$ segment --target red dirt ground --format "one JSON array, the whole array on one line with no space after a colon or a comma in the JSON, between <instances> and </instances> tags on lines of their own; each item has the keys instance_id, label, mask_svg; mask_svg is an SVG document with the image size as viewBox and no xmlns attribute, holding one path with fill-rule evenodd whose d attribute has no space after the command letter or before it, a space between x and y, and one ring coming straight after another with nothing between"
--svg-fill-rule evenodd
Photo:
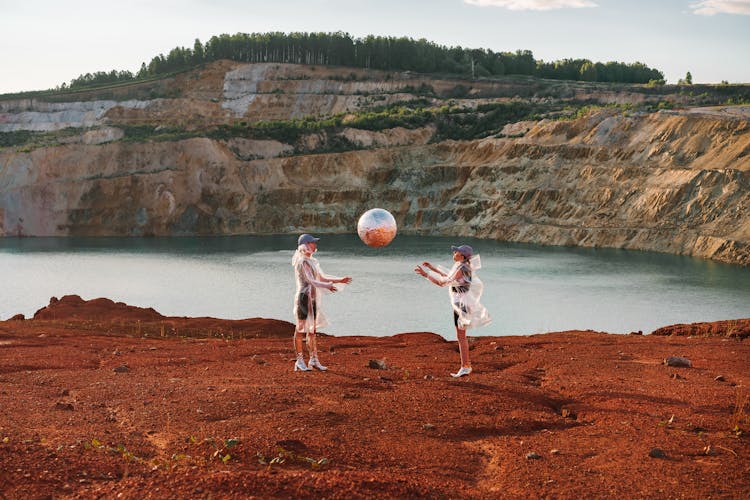
<instances>
[{"instance_id":1,"label":"red dirt ground","mask_svg":"<svg viewBox=\"0 0 750 500\"><path fill-rule=\"evenodd\" d=\"M322 337L319 342L328 372L294 373L290 323L260 319L226 321L209 318L173 318L103 299L86 302L74 296L56 300L30 320L0 322L0 498L68 498L427 497L475 498L524 497L696 497L745 498L750 497L750 341L738 334L750 320L730 322L731 329L716 326L709 337L617 335L582 331L511 337L477 337L471 343L474 373L457 381L448 375L458 364L457 344L430 333L408 333L385 338L355 337ZM669 356L689 357L692 367L668 367L662 362ZM369 368L369 360L384 360L386 370ZM687 325L669 333L696 333Z\"/></svg>"}]
</instances>

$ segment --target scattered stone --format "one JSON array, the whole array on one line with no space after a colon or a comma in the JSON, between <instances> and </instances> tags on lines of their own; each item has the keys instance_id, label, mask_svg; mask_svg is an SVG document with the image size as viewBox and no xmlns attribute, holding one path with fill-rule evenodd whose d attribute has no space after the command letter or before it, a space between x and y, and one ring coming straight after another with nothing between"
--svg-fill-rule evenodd
<instances>
[{"instance_id":1,"label":"scattered stone","mask_svg":"<svg viewBox=\"0 0 750 500\"><path fill-rule=\"evenodd\" d=\"M62 396L69 396L70 393L68 389L64 389L61 393Z\"/></svg>"},{"instance_id":2,"label":"scattered stone","mask_svg":"<svg viewBox=\"0 0 750 500\"><path fill-rule=\"evenodd\" d=\"M676 373L674 373L670 375L672 379L680 380L684 380L685 378Z\"/></svg>"},{"instance_id":3,"label":"scattered stone","mask_svg":"<svg viewBox=\"0 0 750 500\"><path fill-rule=\"evenodd\" d=\"M569 418L574 420L577 419L577 415L573 412L567 408L563 408L560 413L563 418Z\"/></svg>"},{"instance_id":4,"label":"scattered stone","mask_svg":"<svg viewBox=\"0 0 750 500\"><path fill-rule=\"evenodd\" d=\"M649 456L652 458L664 459L667 458L667 457L664 451L659 448L652 448L649 453Z\"/></svg>"},{"instance_id":5,"label":"scattered stone","mask_svg":"<svg viewBox=\"0 0 750 500\"><path fill-rule=\"evenodd\" d=\"M255 361L257 364L264 365L266 364L266 362L265 360L260 358L256 358Z\"/></svg>"},{"instance_id":6,"label":"scattered stone","mask_svg":"<svg viewBox=\"0 0 750 500\"><path fill-rule=\"evenodd\" d=\"M385 370L387 370L387 366L384 360L371 359L370 361L369 359L368 367L372 369Z\"/></svg>"},{"instance_id":7,"label":"scattered stone","mask_svg":"<svg viewBox=\"0 0 750 500\"><path fill-rule=\"evenodd\" d=\"M424 379L427 380L432 380L435 378L432 375L428 374L424 376Z\"/></svg>"},{"instance_id":8,"label":"scattered stone","mask_svg":"<svg viewBox=\"0 0 750 500\"><path fill-rule=\"evenodd\" d=\"M719 375L714 378L715 381L721 382L725 381L725 377L721 375Z\"/></svg>"},{"instance_id":9,"label":"scattered stone","mask_svg":"<svg viewBox=\"0 0 750 500\"><path fill-rule=\"evenodd\" d=\"M435 430L436 428L436 426L430 423L427 423L422 426L423 430Z\"/></svg>"},{"instance_id":10,"label":"scattered stone","mask_svg":"<svg viewBox=\"0 0 750 500\"><path fill-rule=\"evenodd\" d=\"M557 449L552 449L551 451L550 449L550 454L553 455L559 455L560 453L561 452Z\"/></svg>"},{"instance_id":11,"label":"scattered stone","mask_svg":"<svg viewBox=\"0 0 750 500\"><path fill-rule=\"evenodd\" d=\"M711 445L707 445L703 450L704 455L710 456L714 456L718 454L718 453Z\"/></svg>"},{"instance_id":12,"label":"scattered stone","mask_svg":"<svg viewBox=\"0 0 750 500\"><path fill-rule=\"evenodd\" d=\"M122 365L113 369L114 372L117 373L126 373L130 371L129 367L126 365Z\"/></svg>"},{"instance_id":13,"label":"scattered stone","mask_svg":"<svg viewBox=\"0 0 750 500\"><path fill-rule=\"evenodd\" d=\"M687 358L683 357L671 356L666 358L663 363L668 366L677 367L691 367L692 365L691 361Z\"/></svg>"},{"instance_id":14,"label":"scattered stone","mask_svg":"<svg viewBox=\"0 0 750 500\"><path fill-rule=\"evenodd\" d=\"M56 409L60 410L69 411L73 411L74 407L72 403L57 402L55 406Z\"/></svg>"},{"instance_id":15,"label":"scattered stone","mask_svg":"<svg viewBox=\"0 0 750 500\"><path fill-rule=\"evenodd\" d=\"M526 459L531 460L537 460L542 458L540 455L534 452L529 452L531 453L526 454Z\"/></svg>"}]
</instances>

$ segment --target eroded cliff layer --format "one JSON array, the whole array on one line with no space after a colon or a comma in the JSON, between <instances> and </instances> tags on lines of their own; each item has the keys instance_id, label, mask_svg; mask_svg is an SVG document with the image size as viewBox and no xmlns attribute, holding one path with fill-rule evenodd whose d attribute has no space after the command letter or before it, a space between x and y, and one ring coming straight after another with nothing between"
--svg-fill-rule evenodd
<instances>
[{"instance_id":1,"label":"eroded cliff layer","mask_svg":"<svg viewBox=\"0 0 750 500\"><path fill-rule=\"evenodd\" d=\"M123 141L117 133L118 120L131 119L148 108L131 102L106 109L99 129L86 131L87 137L48 147L0 149L0 231L6 235L62 236L263 234L299 232L354 232L358 216L368 208L380 206L393 212L403 233L471 236L516 242L638 249L691 255L744 265L750 264L750 107L698 108L647 113L607 109L591 112L578 119L528 121L506 125L504 132L481 140L434 142L434 127L373 131L347 129L339 133L360 149L324 154L298 154L299 148L281 141L200 137L169 141ZM257 91L262 82L237 84L237 68L226 71L224 100L218 99L208 116L230 118L239 112L246 119L259 112ZM304 91L319 91L316 100L331 92L332 83L316 85L306 80ZM273 112L289 117L295 107L287 102ZM356 107L353 98L339 96L337 101L345 109ZM305 141L321 140L313 133Z\"/></svg>"}]
</instances>

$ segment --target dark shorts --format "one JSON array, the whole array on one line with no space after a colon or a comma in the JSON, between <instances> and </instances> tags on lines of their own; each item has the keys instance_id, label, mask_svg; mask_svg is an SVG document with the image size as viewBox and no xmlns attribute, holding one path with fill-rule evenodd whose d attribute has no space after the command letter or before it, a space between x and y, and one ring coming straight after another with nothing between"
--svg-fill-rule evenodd
<instances>
[{"instance_id":1,"label":"dark shorts","mask_svg":"<svg viewBox=\"0 0 750 500\"><path fill-rule=\"evenodd\" d=\"M308 294L304 293L300 293L298 297L297 308L297 320L306 320L308 317L310 312L309 309L309 305L311 305L313 317L317 317L317 309L316 304L314 300L310 301Z\"/></svg>"},{"instance_id":2,"label":"dark shorts","mask_svg":"<svg viewBox=\"0 0 750 500\"><path fill-rule=\"evenodd\" d=\"M459 316L454 307L453 311L454 321L454 326L458 327L458 322ZM465 305L461 305L463 306L460 306L460 310L464 313L467 313L467 309Z\"/></svg>"}]
</instances>

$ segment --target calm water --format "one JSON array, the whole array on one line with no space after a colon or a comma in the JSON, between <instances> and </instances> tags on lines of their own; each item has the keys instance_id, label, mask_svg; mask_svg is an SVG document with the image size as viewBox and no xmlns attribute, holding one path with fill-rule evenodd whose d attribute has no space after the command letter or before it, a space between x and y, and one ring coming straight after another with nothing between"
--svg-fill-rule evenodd
<instances>
[{"instance_id":1,"label":"calm water","mask_svg":"<svg viewBox=\"0 0 750 500\"><path fill-rule=\"evenodd\" d=\"M450 244L469 243L481 253L483 266L479 274L485 284L484 302L495 322L469 335L519 335L571 329L589 329L620 333L642 330L645 334L667 324L750 317L750 270L691 258L648 253L513 245L489 241L400 236L386 249L369 249L354 235L324 236L317 256L327 274L353 276L354 282L339 293L326 297L324 307L333 323L324 331L336 335L384 335L412 331L434 331L449 339L455 339L447 290L438 288L412 272L414 265L426 260L449 267L451 263ZM105 297L143 307L151 307L169 316L209 316L231 319L261 316L291 321L294 280L290 262L296 236L127 239L48 238L0 239L0 320L21 312L29 317L52 297L75 293L86 299Z\"/></svg>"}]
</instances>

